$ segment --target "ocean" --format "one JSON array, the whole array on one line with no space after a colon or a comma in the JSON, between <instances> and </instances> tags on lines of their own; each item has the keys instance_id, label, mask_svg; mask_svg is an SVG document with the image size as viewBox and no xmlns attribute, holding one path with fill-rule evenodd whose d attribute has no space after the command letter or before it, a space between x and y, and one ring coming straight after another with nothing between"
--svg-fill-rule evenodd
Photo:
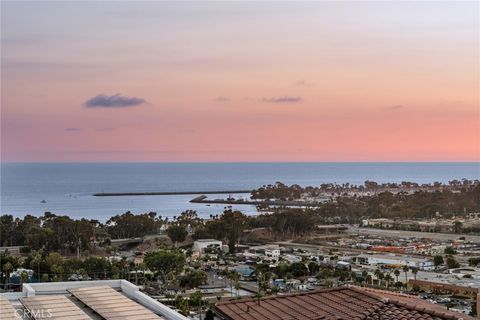
<instances>
[{"instance_id":1,"label":"ocean","mask_svg":"<svg viewBox=\"0 0 480 320\"><path fill-rule=\"evenodd\" d=\"M201 217L208 217L212 214L221 214L225 205L215 205L193 204L188 202L196 195L94 197L93 193L104 192L202 191L236 190L251 189L280 181L287 184L298 184L304 186L326 183L341 183L361 184L366 180L381 182L392 182L411 181L421 183L438 181L445 182L455 179L480 179L480 163L2 163L1 168L1 214L11 214L15 216L22 216L29 214L39 216L47 211L76 218L86 218L106 221L109 217L129 211L139 213L154 211L164 217L178 216L182 211L189 209L196 210ZM249 214L256 214L256 207L239 205L234 208ZM212 195L208 198L226 197Z\"/></svg>"}]
</instances>

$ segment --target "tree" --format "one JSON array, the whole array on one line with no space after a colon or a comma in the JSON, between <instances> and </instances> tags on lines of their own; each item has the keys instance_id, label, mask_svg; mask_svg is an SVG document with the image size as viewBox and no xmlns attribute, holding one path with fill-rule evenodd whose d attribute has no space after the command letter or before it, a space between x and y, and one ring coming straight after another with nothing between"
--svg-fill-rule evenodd
<instances>
[{"instance_id":1,"label":"tree","mask_svg":"<svg viewBox=\"0 0 480 320\"><path fill-rule=\"evenodd\" d=\"M393 280L390 273L387 273L384 278L386 282L387 289L389 288L390 284L391 281Z\"/></svg>"},{"instance_id":2,"label":"tree","mask_svg":"<svg viewBox=\"0 0 480 320\"><path fill-rule=\"evenodd\" d=\"M403 269L403 271L405 274L405 286L407 289L408 285L408 275L409 267L406 265L404 265L402 269Z\"/></svg>"},{"instance_id":3,"label":"tree","mask_svg":"<svg viewBox=\"0 0 480 320\"><path fill-rule=\"evenodd\" d=\"M290 265L290 269L292 273L295 277L305 276L306 275L308 271L307 267L303 263L299 262L295 262Z\"/></svg>"},{"instance_id":4,"label":"tree","mask_svg":"<svg viewBox=\"0 0 480 320\"><path fill-rule=\"evenodd\" d=\"M177 242L184 242L188 234L187 230L183 226L179 225L170 225L166 231L167 234L171 240L176 245Z\"/></svg>"},{"instance_id":5,"label":"tree","mask_svg":"<svg viewBox=\"0 0 480 320\"><path fill-rule=\"evenodd\" d=\"M22 286L23 284L28 282L29 278L29 276L27 272L26 271L22 271L20 275L21 282Z\"/></svg>"},{"instance_id":6,"label":"tree","mask_svg":"<svg viewBox=\"0 0 480 320\"><path fill-rule=\"evenodd\" d=\"M186 228L194 228L194 229L203 221L198 216L196 211L194 210L185 210L187 211L183 211L177 219L177 223L183 227Z\"/></svg>"},{"instance_id":7,"label":"tree","mask_svg":"<svg viewBox=\"0 0 480 320\"><path fill-rule=\"evenodd\" d=\"M362 276L363 284L365 285L367 281L367 278L369 274L368 271L364 270L362 272Z\"/></svg>"},{"instance_id":8,"label":"tree","mask_svg":"<svg viewBox=\"0 0 480 320\"><path fill-rule=\"evenodd\" d=\"M8 250L5 251L0 253L0 270L4 273L0 272L1 276L5 275L5 288L7 288L7 284L11 275L9 274L21 266L23 262L22 261L19 257L11 255L8 251Z\"/></svg>"},{"instance_id":9,"label":"tree","mask_svg":"<svg viewBox=\"0 0 480 320\"><path fill-rule=\"evenodd\" d=\"M321 268L321 269L317 276L318 278L326 280L327 279L331 277L332 277L332 272L330 268L328 267L323 267L325 268Z\"/></svg>"},{"instance_id":10,"label":"tree","mask_svg":"<svg viewBox=\"0 0 480 320\"><path fill-rule=\"evenodd\" d=\"M207 283L208 279L208 275L202 270L190 270L190 271L180 277L179 282L180 286L182 287L186 287L192 289L192 288L196 288Z\"/></svg>"},{"instance_id":11,"label":"tree","mask_svg":"<svg viewBox=\"0 0 480 320\"><path fill-rule=\"evenodd\" d=\"M455 221L453 227L454 234L455 233L462 233L463 229L463 225L461 221Z\"/></svg>"},{"instance_id":12,"label":"tree","mask_svg":"<svg viewBox=\"0 0 480 320\"><path fill-rule=\"evenodd\" d=\"M8 289L10 274L10 273L14 271L14 267L13 267L12 263L8 262L3 266L3 269L2 269L5 274L6 279L5 280L5 288Z\"/></svg>"},{"instance_id":13,"label":"tree","mask_svg":"<svg viewBox=\"0 0 480 320\"><path fill-rule=\"evenodd\" d=\"M459 268L460 266L460 265L453 256L447 256L446 261L447 267L450 269Z\"/></svg>"},{"instance_id":14,"label":"tree","mask_svg":"<svg viewBox=\"0 0 480 320\"><path fill-rule=\"evenodd\" d=\"M444 249L444 253L450 255L456 254L456 250L453 247L449 246Z\"/></svg>"},{"instance_id":15,"label":"tree","mask_svg":"<svg viewBox=\"0 0 480 320\"><path fill-rule=\"evenodd\" d=\"M36 268L36 277L38 280L39 281L41 276L40 273L40 267L43 261L43 252L41 251L36 251L32 253L32 258L31 263L33 268L34 265Z\"/></svg>"},{"instance_id":16,"label":"tree","mask_svg":"<svg viewBox=\"0 0 480 320\"><path fill-rule=\"evenodd\" d=\"M318 264L317 263L312 261L308 264L308 268L310 275L315 275L319 270L320 269Z\"/></svg>"},{"instance_id":17,"label":"tree","mask_svg":"<svg viewBox=\"0 0 480 320\"><path fill-rule=\"evenodd\" d=\"M204 320L214 320L214 312L210 309L208 309L205 316Z\"/></svg>"},{"instance_id":18,"label":"tree","mask_svg":"<svg viewBox=\"0 0 480 320\"><path fill-rule=\"evenodd\" d=\"M232 275L232 279L234 282L234 284L236 292L236 296L238 299L239 295L240 285L240 280L241 276L239 272L233 272Z\"/></svg>"},{"instance_id":19,"label":"tree","mask_svg":"<svg viewBox=\"0 0 480 320\"><path fill-rule=\"evenodd\" d=\"M102 257L98 257L92 256L84 260L83 265L85 269L88 274L93 276L96 280L99 276L103 274L104 278L111 265L108 260Z\"/></svg>"},{"instance_id":20,"label":"tree","mask_svg":"<svg viewBox=\"0 0 480 320\"><path fill-rule=\"evenodd\" d=\"M156 217L156 213L152 212L136 215L135 215L128 211L126 213L112 217L106 222L106 229L111 238L115 239L119 239L137 237L141 237L150 234L156 234L163 222L161 219Z\"/></svg>"},{"instance_id":21,"label":"tree","mask_svg":"<svg viewBox=\"0 0 480 320\"><path fill-rule=\"evenodd\" d=\"M190 306L198 308L200 316L198 317L201 319L203 297L203 295L201 291L197 290L189 296L189 302Z\"/></svg>"},{"instance_id":22,"label":"tree","mask_svg":"<svg viewBox=\"0 0 480 320\"><path fill-rule=\"evenodd\" d=\"M188 301L188 299L183 299L183 297L179 295L176 298L176 299L175 303L177 307L183 315L188 316L190 311L190 307Z\"/></svg>"},{"instance_id":23,"label":"tree","mask_svg":"<svg viewBox=\"0 0 480 320\"><path fill-rule=\"evenodd\" d=\"M444 264L444 258L440 255L436 255L433 260L435 267L437 267Z\"/></svg>"},{"instance_id":24,"label":"tree","mask_svg":"<svg viewBox=\"0 0 480 320\"><path fill-rule=\"evenodd\" d=\"M473 257L468 259L469 266L471 266L476 267L480 262L480 257Z\"/></svg>"},{"instance_id":25,"label":"tree","mask_svg":"<svg viewBox=\"0 0 480 320\"><path fill-rule=\"evenodd\" d=\"M371 275L369 274L367 274L366 279L365 277L367 283L371 284L372 286L373 279Z\"/></svg>"},{"instance_id":26,"label":"tree","mask_svg":"<svg viewBox=\"0 0 480 320\"><path fill-rule=\"evenodd\" d=\"M63 267L63 263L64 261L63 256L56 252L51 252L46 258L46 262L51 272L59 279L61 279L64 270Z\"/></svg>"},{"instance_id":27,"label":"tree","mask_svg":"<svg viewBox=\"0 0 480 320\"><path fill-rule=\"evenodd\" d=\"M239 279L240 277L238 272L234 270L230 270L232 271L227 271L226 276L230 281L230 288L231 296L233 299L233 290L234 282L237 278Z\"/></svg>"},{"instance_id":28,"label":"tree","mask_svg":"<svg viewBox=\"0 0 480 320\"><path fill-rule=\"evenodd\" d=\"M412 272L412 273L414 277L415 282L416 280L416 276L418 272L418 268L414 267L411 268Z\"/></svg>"},{"instance_id":29,"label":"tree","mask_svg":"<svg viewBox=\"0 0 480 320\"><path fill-rule=\"evenodd\" d=\"M398 278L400 274L400 270L396 269L395 268L394 273L396 280L396 282L398 282Z\"/></svg>"},{"instance_id":30,"label":"tree","mask_svg":"<svg viewBox=\"0 0 480 320\"><path fill-rule=\"evenodd\" d=\"M224 222L224 226L226 230L226 234L228 242L229 252L234 254L235 250L235 246L238 242L243 233L247 219L247 217L241 212L237 210L232 210L232 207L227 207L224 211L220 218Z\"/></svg>"},{"instance_id":31,"label":"tree","mask_svg":"<svg viewBox=\"0 0 480 320\"><path fill-rule=\"evenodd\" d=\"M378 281L379 286L383 285L382 284L382 281L384 277L384 276L383 272L379 269L377 268L374 272L374 274L376 277Z\"/></svg>"},{"instance_id":32,"label":"tree","mask_svg":"<svg viewBox=\"0 0 480 320\"><path fill-rule=\"evenodd\" d=\"M183 270L186 260L185 256L181 252L175 251L169 251L164 250L160 251L152 251L147 253L144 258L144 262L147 267L153 272L158 273L164 282L166 279L166 275L171 272L175 274L179 274Z\"/></svg>"}]
</instances>

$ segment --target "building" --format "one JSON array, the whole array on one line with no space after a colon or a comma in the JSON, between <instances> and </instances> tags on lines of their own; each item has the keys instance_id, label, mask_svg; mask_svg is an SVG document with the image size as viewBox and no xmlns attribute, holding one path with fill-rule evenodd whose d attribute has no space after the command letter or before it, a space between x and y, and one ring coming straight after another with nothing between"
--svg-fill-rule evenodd
<instances>
[{"instance_id":1,"label":"building","mask_svg":"<svg viewBox=\"0 0 480 320\"><path fill-rule=\"evenodd\" d=\"M212 239L201 239L194 241L193 250L193 251L201 253L204 253L206 248L210 249L221 250L222 248L222 242L218 240Z\"/></svg>"},{"instance_id":2,"label":"building","mask_svg":"<svg viewBox=\"0 0 480 320\"><path fill-rule=\"evenodd\" d=\"M281 250L279 246L280 245L262 245L258 246L250 246L247 251L244 252L254 254L261 255L269 259L277 261L279 258L281 254Z\"/></svg>"},{"instance_id":3,"label":"building","mask_svg":"<svg viewBox=\"0 0 480 320\"><path fill-rule=\"evenodd\" d=\"M276 261L278 261L279 258L281 254L280 248L277 246L271 246L265 249L265 255L266 257Z\"/></svg>"},{"instance_id":4,"label":"building","mask_svg":"<svg viewBox=\"0 0 480 320\"><path fill-rule=\"evenodd\" d=\"M424 258L419 258L408 256L398 256L393 254L389 254L379 255L380 254L370 255L362 254L357 257L357 262L365 264L374 265L381 265L395 267L407 266L412 268L416 268L419 270L434 270L435 266L434 265L433 260Z\"/></svg>"},{"instance_id":5,"label":"building","mask_svg":"<svg viewBox=\"0 0 480 320\"><path fill-rule=\"evenodd\" d=\"M340 287L305 293L280 296L273 296L260 299L246 299L216 303L214 310L220 319L229 320L252 320L263 319L267 320L294 319L311 320L315 319L330 320L360 320L364 319L375 320L401 320L405 319L440 320L448 319L457 320L474 319L469 316L448 310L445 307L427 302L419 298L392 292L351 286L352 287Z\"/></svg>"},{"instance_id":6,"label":"building","mask_svg":"<svg viewBox=\"0 0 480 320\"><path fill-rule=\"evenodd\" d=\"M31 283L23 284L22 292L0 293L0 319L69 319L74 320L104 319L108 320L115 319L130 319L153 320L157 319L176 320L188 320L184 316L140 291L138 287L125 280L101 280L97 281L79 281L63 282Z\"/></svg>"}]
</instances>

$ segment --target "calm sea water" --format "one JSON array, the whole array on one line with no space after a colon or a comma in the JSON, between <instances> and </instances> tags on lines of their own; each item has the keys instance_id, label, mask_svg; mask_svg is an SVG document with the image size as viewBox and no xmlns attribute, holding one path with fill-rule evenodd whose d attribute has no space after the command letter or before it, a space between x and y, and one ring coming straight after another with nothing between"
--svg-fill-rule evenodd
<instances>
[{"instance_id":1,"label":"calm sea water","mask_svg":"<svg viewBox=\"0 0 480 320\"><path fill-rule=\"evenodd\" d=\"M195 209L203 217L222 212L224 205L213 205L209 206L189 203L194 195L164 196L93 197L92 193L103 192L192 191L205 191L250 189L279 181L289 184L296 183L305 186L331 182L361 184L367 179L379 182L391 182L412 181L421 183L437 181L446 182L450 180L463 178L480 179L480 163L91 163L87 164L65 163L10 163L1 165L1 213L22 216L26 214L41 215L46 211L69 215L76 218L86 217L105 221L108 217L128 211L139 213L154 211L163 216L174 216L187 209ZM254 214L256 210L254 206L237 206L244 212ZM215 194L208 197L216 198Z\"/></svg>"}]
</instances>

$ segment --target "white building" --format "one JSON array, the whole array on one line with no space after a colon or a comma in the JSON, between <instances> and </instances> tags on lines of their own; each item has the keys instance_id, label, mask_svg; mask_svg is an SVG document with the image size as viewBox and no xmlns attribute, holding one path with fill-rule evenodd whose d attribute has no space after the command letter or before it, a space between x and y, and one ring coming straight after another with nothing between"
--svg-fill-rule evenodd
<instances>
[{"instance_id":1,"label":"white building","mask_svg":"<svg viewBox=\"0 0 480 320\"><path fill-rule=\"evenodd\" d=\"M201 253L204 253L205 249L209 248L221 250L222 248L222 242L218 240L212 239L200 239L195 241L193 247L193 251Z\"/></svg>"},{"instance_id":2,"label":"white building","mask_svg":"<svg viewBox=\"0 0 480 320\"><path fill-rule=\"evenodd\" d=\"M282 257L288 262L291 263L301 262L302 260L302 258L298 256L290 254L286 254Z\"/></svg>"},{"instance_id":3,"label":"white building","mask_svg":"<svg viewBox=\"0 0 480 320\"><path fill-rule=\"evenodd\" d=\"M280 248L277 246L270 246L266 248L265 249L265 256L271 259L278 261L279 258L281 254Z\"/></svg>"},{"instance_id":4,"label":"white building","mask_svg":"<svg viewBox=\"0 0 480 320\"><path fill-rule=\"evenodd\" d=\"M358 261L372 265L383 265L398 266L398 267L407 265L407 266L412 268L416 268L420 270L434 270L435 266L434 265L433 260L421 258L417 258L409 256L396 255L392 254L378 255L368 255L362 254L357 257L357 261Z\"/></svg>"},{"instance_id":5,"label":"white building","mask_svg":"<svg viewBox=\"0 0 480 320\"><path fill-rule=\"evenodd\" d=\"M260 245L258 246L250 246L246 252L248 252L252 254L255 254L260 257L266 258L270 260L278 261L279 257L280 257L281 253L280 247L277 245Z\"/></svg>"}]
</instances>

